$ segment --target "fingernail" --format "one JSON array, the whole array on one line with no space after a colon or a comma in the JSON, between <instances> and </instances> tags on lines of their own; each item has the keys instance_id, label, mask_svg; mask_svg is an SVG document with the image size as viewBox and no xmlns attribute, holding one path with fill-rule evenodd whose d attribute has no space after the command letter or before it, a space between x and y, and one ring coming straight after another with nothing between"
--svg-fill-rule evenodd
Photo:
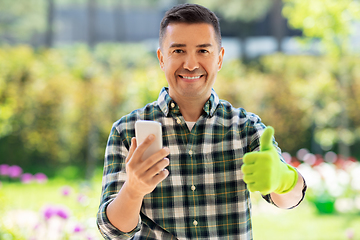
<instances>
[{"instance_id":1,"label":"fingernail","mask_svg":"<svg viewBox=\"0 0 360 240\"><path fill-rule=\"evenodd\" d=\"M165 149L167 153L170 153L170 151L168 147L166 147L162 148Z\"/></svg>"},{"instance_id":2,"label":"fingernail","mask_svg":"<svg viewBox=\"0 0 360 240\"><path fill-rule=\"evenodd\" d=\"M150 140L152 140L156 137L152 134L150 134L148 138Z\"/></svg>"}]
</instances>

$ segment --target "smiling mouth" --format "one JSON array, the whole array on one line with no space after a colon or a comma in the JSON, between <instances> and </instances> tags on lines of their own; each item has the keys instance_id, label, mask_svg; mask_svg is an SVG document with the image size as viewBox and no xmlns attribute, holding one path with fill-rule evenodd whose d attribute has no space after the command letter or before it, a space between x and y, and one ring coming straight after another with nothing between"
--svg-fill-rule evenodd
<instances>
[{"instance_id":1,"label":"smiling mouth","mask_svg":"<svg viewBox=\"0 0 360 240\"><path fill-rule=\"evenodd\" d=\"M184 79L191 80L195 80L199 79L203 76L205 75L193 76L185 76L179 75L179 77Z\"/></svg>"}]
</instances>

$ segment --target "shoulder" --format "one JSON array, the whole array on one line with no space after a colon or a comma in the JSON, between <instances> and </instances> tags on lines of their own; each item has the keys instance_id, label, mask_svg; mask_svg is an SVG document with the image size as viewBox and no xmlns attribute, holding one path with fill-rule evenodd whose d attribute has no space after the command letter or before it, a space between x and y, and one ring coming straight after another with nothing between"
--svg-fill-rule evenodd
<instances>
[{"instance_id":1,"label":"shoulder","mask_svg":"<svg viewBox=\"0 0 360 240\"><path fill-rule=\"evenodd\" d=\"M128 114L125 115L118 120L113 124L113 129L116 129L117 131L120 135L124 133L125 131L126 135L134 135L135 122L139 120L153 120L157 119L162 116L162 113L156 101L146 105L142 108L137 109Z\"/></svg>"},{"instance_id":2,"label":"shoulder","mask_svg":"<svg viewBox=\"0 0 360 240\"><path fill-rule=\"evenodd\" d=\"M232 106L232 104L225 100L220 100L219 105L219 107L217 111L217 115L223 116L224 118L229 119L235 120L235 119L241 124L247 123L250 124L254 124L259 123L261 122L261 118L257 115L251 112L247 112L244 108L236 108Z\"/></svg>"},{"instance_id":3,"label":"shoulder","mask_svg":"<svg viewBox=\"0 0 360 240\"><path fill-rule=\"evenodd\" d=\"M229 102L224 100L220 100L219 105L216 112L216 121L226 127L229 127L230 129L234 129L239 133L242 138L246 138L255 139L259 138L263 130L266 126L262 123L261 118L257 115L251 112L247 112L244 108L236 108L232 106Z\"/></svg>"}]
</instances>

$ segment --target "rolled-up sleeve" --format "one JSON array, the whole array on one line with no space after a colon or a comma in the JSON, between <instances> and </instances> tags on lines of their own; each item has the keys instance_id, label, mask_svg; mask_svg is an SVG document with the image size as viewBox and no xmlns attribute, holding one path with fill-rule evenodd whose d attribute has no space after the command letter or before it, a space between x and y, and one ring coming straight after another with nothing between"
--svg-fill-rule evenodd
<instances>
[{"instance_id":1,"label":"rolled-up sleeve","mask_svg":"<svg viewBox=\"0 0 360 240\"><path fill-rule=\"evenodd\" d=\"M100 232L105 239L131 239L134 235L134 234L140 230L141 222L140 215L139 218L139 222L136 228L131 231L132 232L125 233L113 226L107 216L106 211L107 207L113 200L117 195L119 191L123 185L126 179L125 164L125 160L128 153L129 146L129 142L127 138L120 135L116 128L114 124L110 133L107 144L105 152L104 165L103 177L102 182L102 191L99 209L97 215L97 224ZM125 216L118 216L121 217L127 217Z\"/></svg>"}]
</instances>

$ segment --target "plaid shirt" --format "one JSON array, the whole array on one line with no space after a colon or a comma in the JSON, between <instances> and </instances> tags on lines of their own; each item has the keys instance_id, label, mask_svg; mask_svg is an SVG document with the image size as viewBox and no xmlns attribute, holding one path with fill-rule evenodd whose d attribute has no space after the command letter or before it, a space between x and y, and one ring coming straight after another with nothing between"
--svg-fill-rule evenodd
<instances>
[{"instance_id":1,"label":"plaid shirt","mask_svg":"<svg viewBox=\"0 0 360 240\"><path fill-rule=\"evenodd\" d=\"M113 125L108 141L105 156L102 197L97 220L100 231L105 239L207 239L252 239L251 210L251 203L248 189L242 178L241 168L243 155L248 152L259 150L259 138L265 127L258 116L248 113L243 109L232 107L230 103L219 99L214 90L203 108L203 113L190 132L179 110L178 106L170 97L166 88L162 88L158 100L123 117ZM171 174L155 188L153 192L145 196L141 210L138 226L131 233L124 233L112 226L107 217L105 211L106 207L116 196L126 179L125 166L125 161L131 142L131 138L135 136L134 125L137 120L156 120L162 124L163 138L163 146L170 148L170 164L167 168ZM282 161L281 151L274 140ZM269 195L263 197L271 202Z\"/></svg>"}]
</instances>

